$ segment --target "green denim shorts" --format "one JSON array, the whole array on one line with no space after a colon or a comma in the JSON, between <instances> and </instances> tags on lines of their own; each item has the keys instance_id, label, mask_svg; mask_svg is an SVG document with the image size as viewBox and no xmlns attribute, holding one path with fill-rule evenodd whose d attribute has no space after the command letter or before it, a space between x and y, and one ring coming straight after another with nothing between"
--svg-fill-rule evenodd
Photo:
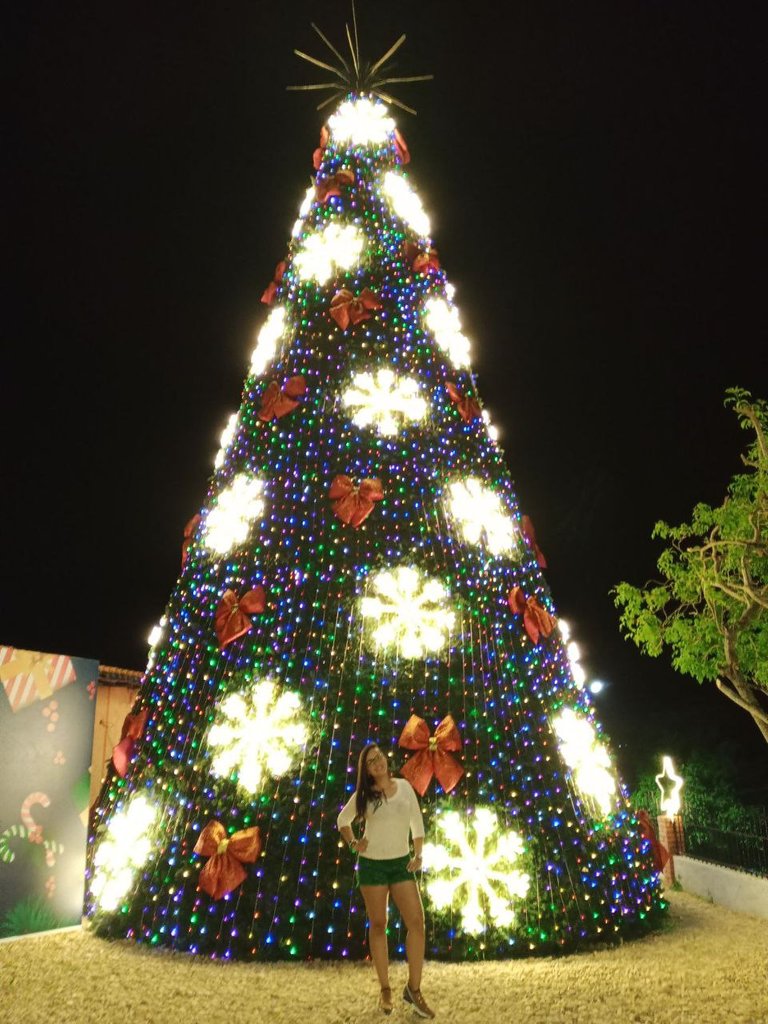
<instances>
[{"instance_id":1,"label":"green denim shorts","mask_svg":"<svg viewBox=\"0 0 768 1024\"><path fill-rule=\"evenodd\" d=\"M410 854L401 857L390 859L378 860L359 856L357 868L358 872L358 882L359 886L380 885L388 886L394 883L414 880L414 873L407 871L406 866L411 858Z\"/></svg>"}]
</instances>

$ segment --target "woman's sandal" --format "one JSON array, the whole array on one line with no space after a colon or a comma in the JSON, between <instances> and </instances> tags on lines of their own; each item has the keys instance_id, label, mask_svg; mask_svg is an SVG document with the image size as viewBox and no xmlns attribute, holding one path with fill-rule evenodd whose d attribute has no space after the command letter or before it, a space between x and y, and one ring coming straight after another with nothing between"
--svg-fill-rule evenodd
<instances>
[{"instance_id":1,"label":"woman's sandal","mask_svg":"<svg viewBox=\"0 0 768 1024\"><path fill-rule=\"evenodd\" d=\"M382 987L379 999L379 1008L384 1015L391 1015L393 1011L392 991L390 987Z\"/></svg>"}]
</instances>

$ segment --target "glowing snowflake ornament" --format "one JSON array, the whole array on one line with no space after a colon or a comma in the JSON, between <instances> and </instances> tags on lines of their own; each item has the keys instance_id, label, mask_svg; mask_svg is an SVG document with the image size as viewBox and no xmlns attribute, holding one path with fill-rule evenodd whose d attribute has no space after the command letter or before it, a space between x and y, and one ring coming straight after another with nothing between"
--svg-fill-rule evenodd
<instances>
[{"instance_id":1,"label":"glowing snowflake ornament","mask_svg":"<svg viewBox=\"0 0 768 1024\"><path fill-rule=\"evenodd\" d=\"M576 785L583 796L594 801L603 816L610 811L616 792L616 785L609 754L597 736L594 725L586 718L579 716L570 707L562 710L553 722L553 728L558 739L561 755L573 774Z\"/></svg>"},{"instance_id":2,"label":"glowing snowflake ornament","mask_svg":"<svg viewBox=\"0 0 768 1024\"><path fill-rule=\"evenodd\" d=\"M434 297L426 301L424 307L425 320L428 327L433 334L438 345L444 350L455 367L460 368L469 366L470 360L470 344L468 339L462 332L458 310L439 297Z\"/></svg>"},{"instance_id":3,"label":"glowing snowflake ornament","mask_svg":"<svg viewBox=\"0 0 768 1024\"><path fill-rule=\"evenodd\" d=\"M100 910L111 911L116 909L133 884L136 873L145 863L152 851L152 833L157 823L157 809L152 807L143 793L131 798L125 806L114 815L96 851L94 858L94 874L90 889Z\"/></svg>"},{"instance_id":4,"label":"glowing snowflake ornament","mask_svg":"<svg viewBox=\"0 0 768 1024\"><path fill-rule=\"evenodd\" d=\"M464 480L452 483L448 489L448 507L451 514L458 524L465 541L478 546L484 545L492 555L499 555L513 551L516 546L515 527L499 496L487 487L477 477L469 477Z\"/></svg>"},{"instance_id":5,"label":"glowing snowflake ornament","mask_svg":"<svg viewBox=\"0 0 768 1024\"><path fill-rule=\"evenodd\" d=\"M212 754L212 771L220 777L234 777L240 787L252 796L257 792L265 775L278 779L286 773L301 752L308 738L308 729L302 718L301 698L298 693L291 691L280 691L273 681L265 679L244 692L229 694L219 705L214 723L209 731L207 741Z\"/></svg>"},{"instance_id":6,"label":"glowing snowflake ornament","mask_svg":"<svg viewBox=\"0 0 768 1024\"><path fill-rule=\"evenodd\" d=\"M402 566L374 573L369 584L374 595L361 598L360 607L361 615L372 622L370 637L375 647L397 651L403 658L420 658L445 648L455 615L448 606L449 595L446 589L437 579L426 577L412 567Z\"/></svg>"},{"instance_id":7,"label":"glowing snowflake ornament","mask_svg":"<svg viewBox=\"0 0 768 1024\"><path fill-rule=\"evenodd\" d=\"M227 489L219 494L215 507L208 513L203 538L204 546L218 554L224 554L245 541L250 531L252 521L263 513L265 504L262 496L264 485L260 479L244 474L238 474Z\"/></svg>"},{"instance_id":8,"label":"glowing snowflake ornament","mask_svg":"<svg viewBox=\"0 0 768 1024\"><path fill-rule=\"evenodd\" d=\"M530 877L516 866L524 850L523 841L516 832L501 830L495 812L489 807L478 807L472 819L466 824L455 811L435 817L435 825L440 837L440 842L424 844L423 852L424 866L428 871L427 891L436 909L440 910L455 907L459 912L463 930L475 936L486 929L486 923L502 928L509 927L514 921L513 899L525 897L530 884Z\"/></svg>"},{"instance_id":9,"label":"glowing snowflake ornament","mask_svg":"<svg viewBox=\"0 0 768 1024\"><path fill-rule=\"evenodd\" d=\"M271 311L257 337L257 345L252 354L251 358L250 375L259 376L264 373L267 367L277 353L277 346L283 335L286 327L284 307L278 306Z\"/></svg>"},{"instance_id":10,"label":"glowing snowflake ornament","mask_svg":"<svg viewBox=\"0 0 768 1024\"><path fill-rule=\"evenodd\" d=\"M214 463L215 468L218 469L223 465L227 450L234 439L237 427L237 423L238 413L232 413L229 418L227 424L220 437L220 447Z\"/></svg>"},{"instance_id":11,"label":"glowing snowflake ornament","mask_svg":"<svg viewBox=\"0 0 768 1024\"><path fill-rule=\"evenodd\" d=\"M395 129L395 122L388 115L388 110L386 106L366 98L362 98L354 101L350 100L343 102L334 115L329 119L328 124L333 139L337 142L347 142L355 145L382 144Z\"/></svg>"},{"instance_id":12,"label":"glowing snowflake ornament","mask_svg":"<svg viewBox=\"0 0 768 1024\"><path fill-rule=\"evenodd\" d=\"M418 382L413 378L395 375L393 371L385 368L371 373L359 373L354 376L350 386L342 395L342 405L352 412L352 421L360 427L373 427L382 435L391 436L407 425L423 420L427 411L427 404L420 394Z\"/></svg>"},{"instance_id":13,"label":"glowing snowflake ornament","mask_svg":"<svg viewBox=\"0 0 768 1024\"><path fill-rule=\"evenodd\" d=\"M417 232L421 237L429 237L431 229L430 222L419 197L410 186L404 176L394 171L390 171L385 174L382 185L383 192L389 199L397 215Z\"/></svg>"},{"instance_id":14,"label":"glowing snowflake ornament","mask_svg":"<svg viewBox=\"0 0 768 1024\"><path fill-rule=\"evenodd\" d=\"M303 200L299 210L299 215L293 226L292 233L292 237L297 237L300 233L305 219L310 211L315 196L316 188L313 184L307 189Z\"/></svg>"},{"instance_id":15,"label":"glowing snowflake ornament","mask_svg":"<svg viewBox=\"0 0 768 1024\"><path fill-rule=\"evenodd\" d=\"M335 270L350 270L358 265L364 245L364 236L358 229L350 225L341 226L331 221L325 228L307 237L302 248L297 254L294 261L294 267L302 280L314 280L319 284L323 284L334 274Z\"/></svg>"}]
</instances>

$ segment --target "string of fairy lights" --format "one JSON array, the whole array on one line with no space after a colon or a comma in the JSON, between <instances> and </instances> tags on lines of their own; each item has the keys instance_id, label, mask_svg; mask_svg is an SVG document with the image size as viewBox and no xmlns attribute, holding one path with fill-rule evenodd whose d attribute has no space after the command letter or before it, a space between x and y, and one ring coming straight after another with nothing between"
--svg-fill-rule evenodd
<instances>
[{"instance_id":1,"label":"string of fairy lights","mask_svg":"<svg viewBox=\"0 0 768 1024\"><path fill-rule=\"evenodd\" d=\"M205 506L191 526L179 584L155 632L139 704L150 712L129 772L112 778L102 802L89 879L89 911L99 932L226 958L358 957L364 955L365 917L348 856L335 829L336 814L354 787L357 751L372 738L395 758L400 734L413 713L431 726L451 713L460 733L462 777L449 794L433 783L422 800L428 827L425 882L431 955L461 958L558 949L643 928L662 907L658 886L615 773L563 625L558 623L533 549L520 528L521 517L495 429L480 406L456 299L433 250L428 214L412 184L388 108L371 97L351 96L329 120L315 186L304 195L288 249L264 298L269 307L256 336L239 409L226 424ZM210 888L213 871L230 872L231 888Z\"/></svg>"}]
</instances>

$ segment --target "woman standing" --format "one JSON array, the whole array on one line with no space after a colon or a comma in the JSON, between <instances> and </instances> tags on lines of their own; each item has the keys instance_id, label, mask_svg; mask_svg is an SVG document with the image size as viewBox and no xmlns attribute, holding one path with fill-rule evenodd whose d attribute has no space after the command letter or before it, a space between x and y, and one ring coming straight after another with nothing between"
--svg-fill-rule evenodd
<instances>
[{"instance_id":1,"label":"woman standing","mask_svg":"<svg viewBox=\"0 0 768 1024\"><path fill-rule=\"evenodd\" d=\"M412 873L421 868L424 831L422 817L415 792L408 781L392 777L386 757L375 743L365 745L359 756L356 790L339 815L337 821L341 835L351 849L358 854L359 887L365 902L369 926L369 947L381 990L379 1008L388 1016L393 1010L392 993L389 983L389 963L386 930L390 892L407 930L406 951L409 973L402 997L419 1016L433 1019L435 1015L423 998L420 989L425 947L424 913L418 888ZM363 822L363 836L356 839L351 827L355 821ZM413 842L413 855L410 851L409 832Z\"/></svg>"}]
</instances>

